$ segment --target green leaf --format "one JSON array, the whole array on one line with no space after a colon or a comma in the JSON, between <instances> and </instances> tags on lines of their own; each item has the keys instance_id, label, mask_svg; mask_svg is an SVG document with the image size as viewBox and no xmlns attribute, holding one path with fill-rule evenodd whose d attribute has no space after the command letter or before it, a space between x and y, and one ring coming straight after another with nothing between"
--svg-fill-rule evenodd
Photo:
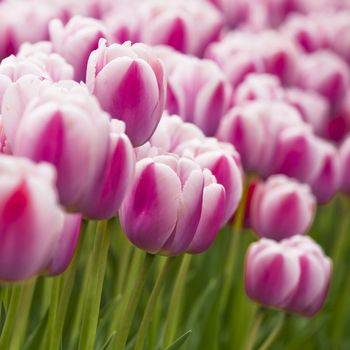
<instances>
[{"instance_id":1,"label":"green leaf","mask_svg":"<svg viewBox=\"0 0 350 350\"><path fill-rule=\"evenodd\" d=\"M190 330L188 331L182 335L177 339L169 346L164 350L176 350L180 349L183 344L184 344L191 334L192 332L192 330Z\"/></svg>"},{"instance_id":2,"label":"green leaf","mask_svg":"<svg viewBox=\"0 0 350 350\"><path fill-rule=\"evenodd\" d=\"M47 326L49 314L48 310L47 310L37 326L29 336L24 346L24 350L35 350L40 348L41 343L44 338L43 335L45 332Z\"/></svg>"},{"instance_id":3,"label":"green leaf","mask_svg":"<svg viewBox=\"0 0 350 350\"><path fill-rule=\"evenodd\" d=\"M107 339L106 341L100 349L101 350L107 350L111 341L116 334L116 331L114 331Z\"/></svg>"}]
</instances>

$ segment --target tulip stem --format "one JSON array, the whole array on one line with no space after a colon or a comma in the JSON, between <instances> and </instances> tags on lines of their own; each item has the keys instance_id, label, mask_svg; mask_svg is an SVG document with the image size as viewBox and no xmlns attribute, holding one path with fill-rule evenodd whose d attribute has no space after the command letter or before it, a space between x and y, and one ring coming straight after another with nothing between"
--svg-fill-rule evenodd
<instances>
[{"instance_id":1,"label":"tulip stem","mask_svg":"<svg viewBox=\"0 0 350 350\"><path fill-rule=\"evenodd\" d=\"M276 339L283 327L286 317L286 313L283 312L281 317L279 317L279 319L276 325L270 334L263 343L258 349L259 350L267 350L271 348L271 346Z\"/></svg>"},{"instance_id":2,"label":"tulip stem","mask_svg":"<svg viewBox=\"0 0 350 350\"><path fill-rule=\"evenodd\" d=\"M193 255L188 254L184 254L182 257L181 265L174 285L172 293L168 310L167 317L165 324L165 333L163 343L163 347L165 348L170 345L176 335L176 333L180 317L181 308L182 304L181 301L183 297L184 287L192 256Z\"/></svg>"},{"instance_id":3,"label":"tulip stem","mask_svg":"<svg viewBox=\"0 0 350 350\"><path fill-rule=\"evenodd\" d=\"M0 349L8 349L9 347L9 343L15 321L16 313L22 291L20 286L13 286L12 288L10 302L6 313L6 317L1 336L0 341Z\"/></svg>"},{"instance_id":4,"label":"tulip stem","mask_svg":"<svg viewBox=\"0 0 350 350\"><path fill-rule=\"evenodd\" d=\"M142 319L140 327L137 334L136 341L135 350L142 350L144 346L145 337L149 327L149 325L152 319L152 315L160 292L165 282L168 275L169 270L175 261L175 257L166 258L162 265L151 293Z\"/></svg>"},{"instance_id":5,"label":"tulip stem","mask_svg":"<svg viewBox=\"0 0 350 350\"><path fill-rule=\"evenodd\" d=\"M257 308L255 311L255 318L253 322L249 333L249 337L247 338L247 342L245 346L245 350L252 350L254 347L259 331L263 318L263 312L260 306L257 306Z\"/></svg>"},{"instance_id":6,"label":"tulip stem","mask_svg":"<svg viewBox=\"0 0 350 350\"><path fill-rule=\"evenodd\" d=\"M17 309L15 319L15 332L12 332L11 342L9 349L14 350L18 350L22 349L22 342L26 332L27 328L28 320L32 303L32 299L35 288L36 282L36 278L24 284L21 289L21 293L20 298Z\"/></svg>"},{"instance_id":7,"label":"tulip stem","mask_svg":"<svg viewBox=\"0 0 350 350\"><path fill-rule=\"evenodd\" d=\"M141 267L141 269L135 277L132 276L133 282L132 288L128 288L129 293L127 293L127 300L125 308L122 311L117 330L116 335L112 340L110 348L113 349L123 350L125 347L134 316L139 299L149 271L155 256L147 253L143 264Z\"/></svg>"},{"instance_id":8,"label":"tulip stem","mask_svg":"<svg viewBox=\"0 0 350 350\"><path fill-rule=\"evenodd\" d=\"M97 225L97 229L95 237L95 241L92 254L91 254L88 267L90 274L87 293L85 301L82 327L80 336L79 345L80 350L93 350L99 315L99 311L103 286L110 241L110 231L111 221L100 221Z\"/></svg>"}]
</instances>

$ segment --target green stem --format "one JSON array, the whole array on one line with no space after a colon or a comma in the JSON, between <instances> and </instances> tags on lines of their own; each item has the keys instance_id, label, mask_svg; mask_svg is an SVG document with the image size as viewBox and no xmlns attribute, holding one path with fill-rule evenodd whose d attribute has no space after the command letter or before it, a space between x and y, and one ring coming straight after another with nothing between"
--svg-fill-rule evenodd
<instances>
[{"instance_id":1,"label":"green stem","mask_svg":"<svg viewBox=\"0 0 350 350\"><path fill-rule=\"evenodd\" d=\"M93 350L99 315L99 311L107 260L110 241L110 225L105 221L98 222L94 248L90 258L89 264L90 276L86 299L85 307L81 332L80 336L79 347L80 350Z\"/></svg>"},{"instance_id":2,"label":"green stem","mask_svg":"<svg viewBox=\"0 0 350 350\"><path fill-rule=\"evenodd\" d=\"M258 349L259 350L267 350L271 348L271 346L276 339L282 329L286 318L286 314L284 313L282 313L282 315L279 319L274 329L263 343Z\"/></svg>"},{"instance_id":3,"label":"green stem","mask_svg":"<svg viewBox=\"0 0 350 350\"><path fill-rule=\"evenodd\" d=\"M263 313L260 306L258 306L255 312L255 317L250 330L245 347L243 348L246 350L252 350L254 347L259 331L263 318Z\"/></svg>"},{"instance_id":4,"label":"green stem","mask_svg":"<svg viewBox=\"0 0 350 350\"><path fill-rule=\"evenodd\" d=\"M158 296L164 284L169 273L168 273L171 266L174 261L174 258L166 258L162 267L161 268L152 291L149 298L137 335L136 339L135 350L142 350L144 345L145 337L149 327L152 317Z\"/></svg>"},{"instance_id":5,"label":"green stem","mask_svg":"<svg viewBox=\"0 0 350 350\"><path fill-rule=\"evenodd\" d=\"M84 242L82 252L80 259L83 264L83 273L82 282L80 286L80 290L82 291L79 296L76 307L74 311L73 326L72 324L69 340L69 348L76 348L76 339L79 337L82 320L85 300L84 296L89 287L89 281L91 277L90 272L89 263L89 259L86 259L90 256L94 246L94 239L96 235L96 231L97 221L89 221L87 225L87 230L83 234L81 238ZM78 268L81 266L77 266L77 270Z\"/></svg>"},{"instance_id":6,"label":"green stem","mask_svg":"<svg viewBox=\"0 0 350 350\"><path fill-rule=\"evenodd\" d=\"M21 294L15 317L15 323L14 327L16 332L12 332L11 342L9 349L14 350L18 350L22 349L22 344L24 337L26 333L29 316L32 303L32 299L35 287L36 281L35 279L28 282L22 286L21 290Z\"/></svg>"},{"instance_id":7,"label":"green stem","mask_svg":"<svg viewBox=\"0 0 350 350\"><path fill-rule=\"evenodd\" d=\"M60 341L60 334L57 333L56 327L59 298L60 298L61 282L61 277L54 277L51 282L52 282L51 298L50 309L49 313L48 326L47 330L48 330L46 343L47 349L54 350L59 349Z\"/></svg>"},{"instance_id":8,"label":"green stem","mask_svg":"<svg viewBox=\"0 0 350 350\"><path fill-rule=\"evenodd\" d=\"M1 336L0 341L0 349L7 349L9 348L9 344L15 321L16 313L17 309L20 299L22 291L22 287L20 286L13 286L10 300L7 312L6 313L6 317Z\"/></svg>"},{"instance_id":9,"label":"green stem","mask_svg":"<svg viewBox=\"0 0 350 350\"><path fill-rule=\"evenodd\" d=\"M117 335L113 338L110 349L115 349L121 350L125 349L125 347L135 312L144 285L150 268L155 256L147 253L143 264L137 276L131 276L134 283L132 288L130 288L130 295L128 295L126 306L122 311L121 316L117 330Z\"/></svg>"},{"instance_id":10,"label":"green stem","mask_svg":"<svg viewBox=\"0 0 350 350\"><path fill-rule=\"evenodd\" d=\"M171 344L175 337L180 317L180 314L185 283L191 260L192 255L188 254L184 254L182 258L181 265L176 279L171 297L166 320L165 325L165 333L163 343L163 347L165 348Z\"/></svg>"}]
</instances>

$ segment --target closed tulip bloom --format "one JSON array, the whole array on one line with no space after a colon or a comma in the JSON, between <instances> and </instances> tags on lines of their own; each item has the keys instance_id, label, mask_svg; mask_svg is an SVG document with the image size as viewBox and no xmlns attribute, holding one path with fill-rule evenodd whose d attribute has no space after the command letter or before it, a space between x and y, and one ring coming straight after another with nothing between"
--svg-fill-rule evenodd
<instances>
[{"instance_id":1,"label":"closed tulip bloom","mask_svg":"<svg viewBox=\"0 0 350 350\"><path fill-rule=\"evenodd\" d=\"M262 239L250 245L245 260L245 286L248 296L252 299L263 304L310 317L319 311L323 304L327 295L331 274L332 264L330 259L324 255L322 250L311 238L302 236L293 236L295 237L278 242L267 239Z\"/></svg>"},{"instance_id":2,"label":"closed tulip bloom","mask_svg":"<svg viewBox=\"0 0 350 350\"><path fill-rule=\"evenodd\" d=\"M308 185L304 185L282 175L275 175L270 177L264 182L259 183L254 189L251 199L249 221L256 232L260 237L264 237L279 240L295 235L305 234L312 223L315 215L316 201Z\"/></svg>"},{"instance_id":3,"label":"closed tulip bloom","mask_svg":"<svg viewBox=\"0 0 350 350\"><path fill-rule=\"evenodd\" d=\"M223 117L216 136L219 140L232 143L240 154L244 169L248 171L255 171L265 176L271 174L274 170L276 149L279 136L283 129L303 125L300 115L294 108L280 101L272 101L256 100L233 108Z\"/></svg>"},{"instance_id":4,"label":"closed tulip bloom","mask_svg":"<svg viewBox=\"0 0 350 350\"><path fill-rule=\"evenodd\" d=\"M56 52L66 59L74 68L74 76L76 81L85 81L87 65L90 53L98 47L99 39L107 37L107 31L102 22L94 19L75 16L65 25L59 20L53 20L50 24L50 37L53 44L54 51Z\"/></svg>"},{"instance_id":5,"label":"closed tulip bloom","mask_svg":"<svg viewBox=\"0 0 350 350\"><path fill-rule=\"evenodd\" d=\"M36 165L28 160L10 156L0 155L0 176L1 180L0 211L1 222L0 229L0 281L16 281L30 278L41 271L44 267L47 257L51 253L52 249L63 226L64 218L63 212L59 206L57 195L54 184L55 180L54 168L46 164Z\"/></svg>"},{"instance_id":6,"label":"closed tulip bloom","mask_svg":"<svg viewBox=\"0 0 350 350\"><path fill-rule=\"evenodd\" d=\"M285 129L279 133L276 145L276 150L273 159L272 173L281 173L297 179L302 182L311 182L320 170L323 161L320 151L319 138L315 136L307 125L299 125Z\"/></svg>"},{"instance_id":7,"label":"closed tulip bloom","mask_svg":"<svg viewBox=\"0 0 350 350\"><path fill-rule=\"evenodd\" d=\"M102 112L96 100L88 92L86 88L72 81L65 81L44 88L38 96L29 102L15 128L12 129L13 123L9 115L3 114L5 130L11 149L15 155L25 156L37 162L45 161L54 165L57 170L57 186L61 203L68 208L75 211L80 211L88 189L94 186L100 181L100 177L107 154L109 138L109 116Z\"/></svg>"},{"instance_id":8,"label":"closed tulip bloom","mask_svg":"<svg viewBox=\"0 0 350 350\"><path fill-rule=\"evenodd\" d=\"M202 56L209 43L216 40L219 36L223 23L222 16L216 8L207 2L199 1L190 1L183 0L171 2L167 2L156 0L139 5L142 27L140 32L141 36L141 41L150 45L167 45L172 47L181 52L198 56ZM198 23L205 23L205 26L198 27Z\"/></svg>"},{"instance_id":9,"label":"closed tulip bloom","mask_svg":"<svg viewBox=\"0 0 350 350\"><path fill-rule=\"evenodd\" d=\"M299 87L317 92L327 99L335 112L339 109L350 87L350 75L347 64L341 58L329 51L318 51L318 52L305 56L300 61L298 68L298 73L296 77L296 83Z\"/></svg>"},{"instance_id":10,"label":"closed tulip bloom","mask_svg":"<svg viewBox=\"0 0 350 350\"><path fill-rule=\"evenodd\" d=\"M339 149L339 153L340 173L340 189L347 194L350 194L350 179L349 175L350 169L350 136L348 136L341 145Z\"/></svg>"},{"instance_id":11,"label":"closed tulip bloom","mask_svg":"<svg viewBox=\"0 0 350 350\"><path fill-rule=\"evenodd\" d=\"M85 216L94 219L105 219L110 218L118 214L119 208L123 199L133 180L135 164L135 158L133 148L129 139L124 133L125 127L124 123L120 121L114 120L111 123L111 129L109 137L109 147L106 160L102 167L103 170L98 182L88 192L88 196L82 209Z\"/></svg>"},{"instance_id":12,"label":"closed tulip bloom","mask_svg":"<svg viewBox=\"0 0 350 350\"><path fill-rule=\"evenodd\" d=\"M313 192L317 199L318 203L323 204L331 200L331 199L336 193L339 187L340 175L340 167L337 149L330 143L323 140L319 140L319 151L321 158L321 165L318 169L318 171L314 177L310 182L311 187Z\"/></svg>"},{"instance_id":13,"label":"closed tulip bloom","mask_svg":"<svg viewBox=\"0 0 350 350\"><path fill-rule=\"evenodd\" d=\"M168 77L168 86L166 107L169 113L173 114L177 114L187 122L191 122L199 126L206 135L211 136L216 132L221 118L228 108L232 93L230 84L226 80L224 74L214 62L207 60L200 60L196 58L185 58L179 61L178 65L172 70Z\"/></svg>"},{"instance_id":14,"label":"closed tulip bloom","mask_svg":"<svg viewBox=\"0 0 350 350\"><path fill-rule=\"evenodd\" d=\"M120 119L124 121L126 125L126 132L134 146L140 146L150 138L159 122L164 109L165 97L165 80L163 67L160 61L152 53L151 49L142 44L136 44L132 45L128 42L122 45L116 44L107 47L105 41L101 39L99 44L99 48L91 53L88 64L87 75L87 84L90 90L98 99L103 109L110 113L113 118Z\"/></svg>"},{"instance_id":15,"label":"closed tulip bloom","mask_svg":"<svg viewBox=\"0 0 350 350\"><path fill-rule=\"evenodd\" d=\"M69 265L72 259L78 243L80 231L81 222L82 218L80 214L65 214L64 219L64 224L58 236L51 252L50 251L48 262L44 270L46 274L53 275L57 275L63 273Z\"/></svg>"},{"instance_id":16,"label":"closed tulip bloom","mask_svg":"<svg viewBox=\"0 0 350 350\"><path fill-rule=\"evenodd\" d=\"M124 231L131 242L140 248L152 253L159 253L167 255L176 255L186 252L198 253L208 248L214 239L223 222L223 218L225 202L225 190L221 185L217 184L214 176L207 170L203 170L192 160L169 155L152 158L145 158L137 163L135 179L131 189L124 200L120 212L120 220Z\"/></svg>"}]
</instances>

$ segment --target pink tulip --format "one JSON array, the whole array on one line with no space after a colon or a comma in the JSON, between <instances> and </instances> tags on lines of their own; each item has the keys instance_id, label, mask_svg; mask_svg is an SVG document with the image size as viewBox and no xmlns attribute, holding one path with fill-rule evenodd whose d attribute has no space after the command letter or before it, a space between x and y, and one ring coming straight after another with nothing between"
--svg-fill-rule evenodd
<instances>
[{"instance_id":1,"label":"pink tulip","mask_svg":"<svg viewBox=\"0 0 350 350\"><path fill-rule=\"evenodd\" d=\"M75 16L65 25L59 20L55 20L50 23L50 35L54 50L65 58L74 68L74 76L76 81L85 81L87 65L90 53L98 48L99 39L107 37L107 31L102 22L91 18L86 18Z\"/></svg>"},{"instance_id":2,"label":"pink tulip","mask_svg":"<svg viewBox=\"0 0 350 350\"><path fill-rule=\"evenodd\" d=\"M96 100L88 92L86 88L72 81L67 81L42 88L38 95L30 100L26 106L16 107L23 109L23 114L15 121L10 118L15 114L3 114L4 127L9 144L14 154L27 157L37 162L44 161L52 163L57 168L57 185L61 203L73 210L80 210L88 189L100 182L100 178L108 151L109 116L102 112ZM4 105L13 108L10 102L19 99L22 95L16 96L16 90L12 91L8 90L5 97L9 103ZM8 95L13 92L13 96Z\"/></svg>"},{"instance_id":3,"label":"pink tulip","mask_svg":"<svg viewBox=\"0 0 350 350\"><path fill-rule=\"evenodd\" d=\"M179 158L169 155L152 158L145 158L137 163L135 179L131 189L124 200L120 212L120 220L124 231L131 242L142 249L152 253L159 253L167 255L177 255L185 252L198 253L205 250L210 246L223 222L225 199L225 190L221 185L217 184L214 176L207 170L201 170L200 166L188 158Z\"/></svg>"},{"instance_id":4,"label":"pink tulip","mask_svg":"<svg viewBox=\"0 0 350 350\"><path fill-rule=\"evenodd\" d=\"M310 182L311 188L317 199L318 203L323 204L331 200L338 190L340 178L340 167L338 155L336 148L332 144L328 142L323 140L319 140L318 143L319 151L321 158L321 165L318 169L318 171L314 177Z\"/></svg>"},{"instance_id":5,"label":"pink tulip","mask_svg":"<svg viewBox=\"0 0 350 350\"><path fill-rule=\"evenodd\" d=\"M101 39L99 44L99 48L91 53L88 64L87 75L87 84L91 92L95 94L104 110L108 111L112 117L123 120L126 125L126 133L130 138L134 146L139 146L146 142L152 135L160 119L164 108L165 96L165 81L163 67L160 61L153 55L151 50L146 46L142 44L136 44L124 43L123 45L115 44L107 47L105 41Z\"/></svg>"},{"instance_id":6,"label":"pink tulip","mask_svg":"<svg viewBox=\"0 0 350 350\"><path fill-rule=\"evenodd\" d=\"M268 178L266 182L262 182L255 186L251 199L250 206L249 222L259 236L277 240L281 240L291 236L305 234L307 230L311 225L315 215L316 201L308 185L304 185L297 182L284 176L276 175Z\"/></svg>"},{"instance_id":7,"label":"pink tulip","mask_svg":"<svg viewBox=\"0 0 350 350\"><path fill-rule=\"evenodd\" d=\"M219 140L232 143L240 154L243 166L248 171L256 171L263 175L268 175L273 173L275 165L275 158L280 133L285 129L298 126L305 127L298 112L292 107L280 101L269 101L257 100L231 109L223 118L217 133Z\"/></svg>"},{"instance_id":8,"label":"pink tulip","mask_svg":"<svg viewBox=\"0 0 350 350\"><path fill-rule=\"evenodd\" d=\"M350 175L349 177L350 169L350 136L348 136L341 145L339 149L340 174L340 189L347 194L350 194Z\"/></svg>"},{"instance_id":9,"label":"pink tulip","mask_svg":"<svg viewBox=\"0 0 350 350\"><path fill-rule=\"evenodd\" d=\"M35 165L28 160L10 156L0 155L1 203L0 215L1 219L0 230L0 281L16 281L30 278L41 271L63 226L64 216L59 206L56 191L54 186L55 176L54 168L45 164Z\"/></svg>"},{"instance_id":10,"label":"pink tulip","mask_svg":"<svg viewBox=\"0 0 350 350\"><path fill-rule=\"evenodd\" d=\"M312 90L327 98L334 111L337 111L345 98L347 92L350 88L350 75L348 67L342 59L333 53L326 51L319 51L315 53L305 56L300 61L296 78L296 82L298 86L305 89Z\"/></svg>"},{"instance_id":11,"label":"pink tulip","mask_svg":"<svg viewBox=\"0 0 350 350\"><path fill-rule=\"evenodd\" d=\"M125 129L124 123L120 121L114 120L111 123L111 129L109 137L109 148L106 161L103 166L103 172L100 176L99 181L88 192L88 197L85 201L82 211L87 217L95 219L104 219L112 217L118 214L118 210L125 195L132 183L134 174L135 162L133 149L130 141L124 133Z\"/></svg>"},{"instance_id":12,"label":"pink tulip","mask_svg":"<svg viewBox=\"0 0 350 350\"><path fill-rule=\"evenodd\" d=\"M208 0L212 3L219 9L223 16L227 25L231 27L236 27L243 22L247 20L249 14L249 10L250 6L249 3L243 0L229 1L231 0Z\"/></svg>"},{"instance_id":13,"label":"pink tulip","mask_svg":"<svg viewBox=\"0 0 350 350\"><path fill-rule=\"evenodd\" d=\"M211 136L215 134L221 118L228 108L232 93L230 84L226 80L224 75L217 65L213 62L208 60L200 60L196 58L190 58L184 57L168 76L168 86L166 107L169 113L173 114L177 114L184 120L195 124L200 127L206 135Z\"/></svg>"},{"instance_id":14,"label":"pink tulip","mask_svg":"<svg viewBox=\"0 0 350 350\"><path fill-rule=\"evenodd\" d=\"M64 224L62 229L57 238L52 251L49 256L49 261L45 268L45 272L50 275L57 275L62 273L65 271L72 259L78 243L79 238L81 221L82 219L80 214L66 214L64 220Z\"/></svg>"},{"instance_id":15,"label":"pink tulip","mask_svg":"<svg viewBox=\"0 0 350 350\"><path fill-rule=\"evenodd\" d=\"M331 277L332 263L330 259L324 255L323 251L310 237L298 236L294 237L278 242L267 239L262 239L250 246L247 253L245 261L245 286L248 296L252 299L260 303L310 317L317 313L322 306L326 298Z\"/></svg>"},{"instance_id":16,"label":"pink tulip","mask_svg":"<svg viewBox=\"0 0 350 350\"><path fill-rule=\"evenodd\" d=\"M209 43L217 39L222 28L222 17L215 7L206 2L181 0L172 2L158 1L144 2L140 7L140 19L142 26L140 31L141 37L141 41L150 45L167 45L172 47L181 52L198 56L202 56ZM205 26L198 26L198 23L205 23Z\"/></svg>"},{"instance_id":17,"label":"pink tulip","mask_svg":"<svg viewBox=\"0 0 350 350\"><path fill-rule=\"evenodd\" d=\"M62 13L59 9L47 2L41 2L40 5L32 1L5 1L0 4L0 31L2 39L0 43L0 58L4 58L12 54L16 54L20 45L25 42L29 42L33 43L42 40L48 39L48 23L53 18L62 17Z\"/></svg>"}]
</instances>

